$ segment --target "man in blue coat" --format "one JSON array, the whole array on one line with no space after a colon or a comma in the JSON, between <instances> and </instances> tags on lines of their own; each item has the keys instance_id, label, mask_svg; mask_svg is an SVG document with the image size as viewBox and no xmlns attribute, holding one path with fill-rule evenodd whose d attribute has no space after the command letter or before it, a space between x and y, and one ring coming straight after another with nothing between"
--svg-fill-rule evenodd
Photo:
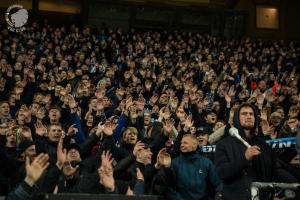
<instances>
[{"instance_id":1,"label":"man in blue coat","mask_svg":"<svg viewBox=\"0 0 300 200\"><path fill-rule=\"evenodd\" d=\"M172 186L169 193L167 194L168 199L177 200L205 200L209 199L209 186L213 186L214 190L216 194L214 199L221 199L222 195L223 185L216 171L214 164L208 159L200 155L198 149L198 140L194 135L188 134L183 136L180 147L181 155L173 160L172 159L171 168L173 172L173 177Z\"/></svg>"}]
</instances>

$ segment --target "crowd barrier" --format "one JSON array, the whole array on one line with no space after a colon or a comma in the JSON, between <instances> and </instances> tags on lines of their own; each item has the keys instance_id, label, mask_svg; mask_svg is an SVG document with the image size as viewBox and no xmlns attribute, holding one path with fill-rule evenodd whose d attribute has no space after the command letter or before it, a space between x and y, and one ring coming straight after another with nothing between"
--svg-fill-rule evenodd
<instances>
[{"instance_id":1,"label":"crowd barrier","mask_svg":"<svg viewBox=\"0 0 300 200\"><path fill-rule=\"evenodd\" d=\"M161 200L163 199L157 196L144 195L132 196L121 195L105 194L67 194L61 193L59 194L46 194L45 196L45 200L83 200L81 199L88 200L100 200L98 199L105 200Z\"/></svg>"},{"instance_id":2,"label":"crowd barrier","mask_svg":"<svg viewBox=\"0 0 300 200\"><path fill-rule=\"evenodd\" d=\"M299 194L300 192L300 184L298 183L285 183L257 182L253 182L251 188L251 200L260 200L259 196L261 188L262 189L268 189L269 192L271 190L274 195L280 195L281 199L290 200L299 200L300 198ZM265 199L260 199L263 200Z\"/></svg>"},{"instance_id":3,"label":"crowd barrier","mask_svg":"<svg viewBox=\"0 0 300 200\"><path fill-rule=\"evenodd\" d=\"M145 195L129 196L124 195L104 194L87 194L81 193L83 194L75 193L60 193L58 194L45 194L44 199L45 200L90 200L135 200L163 200L163 198L158 196ZM5 200L5 196L0 196L0 200Z\"/></svg>"}]
</instances>

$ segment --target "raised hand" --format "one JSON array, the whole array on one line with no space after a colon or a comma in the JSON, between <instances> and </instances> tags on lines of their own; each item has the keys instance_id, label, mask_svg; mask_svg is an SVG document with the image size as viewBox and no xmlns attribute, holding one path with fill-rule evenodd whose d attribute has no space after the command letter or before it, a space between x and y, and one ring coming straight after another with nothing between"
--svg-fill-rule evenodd
<instances>
[{"instance_id":1,"label":"raised hand","mask_svg":"<svg viewBox=\"0 0 300 200\"><path fill-rule=\"evenodd\" d=\"M114 130L116 126L114 123L112 118L105 120L105 123L102 123L100 122L97 127L96 135L100 137L102 133L106 135L106 136L110 136L112 135Z\"/></svg>"},{"instance_id":2,"label":"raised hand","mask_svg":"<svg viewBox=\"0 0 300 200\"><path fill-rule=\"evenodd\" d=\"M32 187L40 178L43 173L49 165L49 161L48 163L49 158L48 154L41 153L34 159L32 163L30 163L30 158L28 157L26 157L26 161L25 165L26 171L26 175L25 182Z\"/></svg>"},{"instance_id":3,"label":"raised hand","mask_svg":"<svg viewBox=\"0 0 300 200\"><path fill-rule=\"evenodd\" d=\"M275 101L277 98L274 93L270 92L267 92L265 98L267 101L267 102L271 103Z\"/></svg>"},{"instance_id":4,"label":"raised hand","mask_svg":"<svg viewBox=\"0 0 300 200\"><path fill-rule=\"evenodd\" d=\"M163 125L164 134L167 135L169 135L173 130L174 125L175 123L173 119L168 119L167 121L166 119Z\"/></svg>"},{"instance_id":5,"label":"raised hand","mask_svg":"<svg viewBox=\"0 0 300 200\"><path fill-rule=\"evenodd\" d=\"M227 103L230 103L232 99L232 98L236 93L235 89L234 91L234 86L231 86L229 90L228 90L226 94L225 92L225 99Z\"/></svg>"},{"instance_id":6,"label":"raised hand","mask_svg":"<svg viewBox=\"0 0 300 200\"><path fill-rule=\"evenodd\" d=\"M133 104L132 97L130 97L126 99L125 108L127 111L128 111Z\"/></svg>"},{"instance_id":7,"label":"raised hand","mask_svg":"<svg viewBox=\"0 0 300 200\"><path fill-rule=\"evenodd\" d=\"M57 148L57 161L56 166L61 170L67 159L67 150L63 148L63 140L64 136L62 136L59 141Z\"/></svg>"},{"instance_id":8,"label":"raised hand","mask_svg":"<svg viewBox=\"0 0 300 200\"><path fill-rule=\"evenodd\" d=\"M67 161L67 162L64 163L63 168L63 172L66 177L70 177L74 175L79 168L79 165L75 166L77 167L72 167L71 163Z\"/></svg>"},{"instance_id":9,"label":"raised hand","mask_svg":"<svg viewBox=\"0 0 300 200\"><path fill-rule=\"evenodd\" d=\"M143 144L141 141L138 141L135 145L133 151L133 155L136 157L138 151L139 151L145 148L144 142Z\"/></svg>"},{"instance_id":10,"label":"raised hand","mask_svg":"<svg viewBox=\"0 0 300 200\"><path fill-rule=\"evenodd\" d=\"M166 107L162 107L159 111L159 118L162 119L164 118L164 114Z\"/></svg>"},{"instance_id":11,"label":"raised hand","mask_svg":"<svg viewBox=\"0 0 300 200\"><path fill-rule=\"evenodd\" d=\"M77 104L74 98L70 93L68 96L69 99L68 104L71 110L72 109L74 108L77 107Z\"/></svg>"},{"instance_id":12,"label":"raised hand","mask_svg":"<svg viewBox=\"0 0 300 200\"><path fill-rule=\"evenodd\" d=\"M265 136L266 135L267 135L271 137L272 139L276 139L276 137L274 138L272 138L274 135L275 127L271 125L270 127L269 124L265 124L267 125L262 125L262 130Z\"/></svg>"},{"instance_id":13,"label":"raised hand","mask_svg":"<svg viewBox=\"0 0 300 200\"><path fill-rule=\"evenodd\" d=\"M168 107L165 107L164 112L164 116L162 117L166 120L168 120L171 116L171 115L170 111Z\"/></svg>"},{"instance_id":14,"label":"raised hand","mask_svg":"<svg viewBox=\"0 0 300 200\"><path fill-rule=\"evenodd\" d=\"M65 96L66 94L66 89L62 87L61 88L59 91L59 95L61 96Z\"/></svg>"},{"instance_id":15,"label":"raised hand","mask_svg":"<svg viewBox=\"0 0 300 200\"><path fill-rule=\"evenodd\" d=\"M157 94L154 94L150 99L151 104L154 105L155 105L158 99L159 98Z\"/></svg>"},{"instance_id":16,"label":"raised hand","mask_svg":"<svg viewBox=\"0 0 300 200\"><path fill-rule=\"evenodd\" d=\"M259 105L263 105L264 99L264 95L261 93L260 92L257 96L257 104Z\"/></svg>"},{"instance_id":17,"label":"raised hand","mask_svg":"<svg viewBox=\"0 0 300 200\"><path fill-rule=\"evenodd\" d=\"M188 129L189 129L193 126L192 115L189 115L184 122L185 128Z\"/></svg>"},{"instance_id":18,"label":"raised hand","mask_svg":"<svg viewBox=\"0 0 300 200\"><path fill-rule=\"evenodd\" d=\"M16 95L21 95L23 93L24 89L23 87L17 86L16 85L15 90Z\"/></svg>"},{"instance_id":19,"label":"raised hand","mask_svg":"<svg viewBox=\"0 0 300 200\"><path fill-rule=\"evenodd\" d=\"M45 125L44 126L42 122L37 122L35 125L35 133L39 135L40 136L46 136L47 134L47 129Z\"/></svg>"},{"instance_id":20,"label":"raised hand","mask_svg":"<svg viewBox=\"0 0 300 200\"><path fill-rule=\"evenodd\" d=\"M261 120L265 122L268 122L267 115L267 110L266 109L262 109L261 114Z\"/></svg>"},{"instance_id":21,"label":"raised hand","mask_svg":"<svg viewBox=\"0 0 300 200\"><path fill-rule=\"evenodd\" d=\"M13 69L10 67L8 67L7 71L7 75L8 77L12 77L13 75Z\"/></svg>"},{"instance_id":22,"label":"raised hand","mask_svg":"<svg viewBox=\"0 0 300 200\"><path fill-rule=\"evenodd\" d=\"M113 169L112 164L113 160L109 151L103 151L102 155L101 156L101 165L98 169L98 174L100 178L100 184L102 184L109 192L113 192L115 189L115 181L113 177Z\"/></svg>"},{"instance_id":23,"label":"raised hand","mask_svg":"<svg viewBox=\"0 0 300 200\"><path fill-rule=\"evenodd\" d=\"M155 166L158 168L161 168L159 167L163 166L167 168L169 168L171 165L171 157L167 152L166 148L162 148L164 149L161 149L157 156L157 158Z\"/></svg>"},{"instance_id":24,"label":"raised hand","mask_svg":"<svg viewBox=\"0 0 300 200\"><path fill-rule=\"evenodd\" d=\"M27 75L28 73L28 77L34 79L35 77L34 71L31 69L29 69Z\"/></svg>"},{"instance_id":25,"label":"raised hand","mask_svg":"<svg viewBox=\"0 0 300 200\"><path fill-rule=\"evenodd\" d=\"M72 124L68 129L67 134L65 135L69 136L74 135L78 132L78 128L74 127L76 126L76 124Z\"/></svg>"}]
</instances>

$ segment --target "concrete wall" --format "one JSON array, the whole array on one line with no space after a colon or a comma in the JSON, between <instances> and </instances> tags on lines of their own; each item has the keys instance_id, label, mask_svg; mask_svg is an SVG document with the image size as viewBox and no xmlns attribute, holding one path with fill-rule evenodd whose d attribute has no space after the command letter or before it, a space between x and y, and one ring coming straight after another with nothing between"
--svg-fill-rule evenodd
<instances>
[{"instance_id":1,"label":"concrete wall","mask_svg":"<svg viewBox=\"0 0 300 200\"><path fill-rule=\"evenodd\" d=\"M255 1L251 0L240 0L235 7L235 10L239 10L248 13L248 17L246 18L245 29L245 35L253 37L269 38L277 39L296 40L300 40L300 0L272 0L267 1L259 0ZM264 29L260 29L256 28L256 5L264 5L277 6L279 9L279 30Z\"/></svg>"},{"instance_id":2,"label":"concrete wall","mask_svg":"<svg viewBox=\"0 0 300 200\"><path fill-rule=\"evenodd\" d=\"M207 32L219 36L223 36L224 33L225 13L205 7L181 7L158 5L151 5L125 4L121 4L102 2L94 0L90 0L88 8L88 24L100 27L103 22L109 27L113 28L120 27L126 31L132 28L148 30L165 30L170 31L174 30Z\"/></svg>"}]
</instances>

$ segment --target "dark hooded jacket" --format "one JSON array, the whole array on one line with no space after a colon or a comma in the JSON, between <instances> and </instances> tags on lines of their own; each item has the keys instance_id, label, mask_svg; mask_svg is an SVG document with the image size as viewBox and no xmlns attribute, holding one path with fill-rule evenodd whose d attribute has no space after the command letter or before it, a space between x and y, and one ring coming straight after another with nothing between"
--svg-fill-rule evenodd
<instances>
[{"instance_id":1,"label":"dark hooded jacket","mask_svg":"<svg viewBox=\"0 0 300 200\"><path fill-rule=\"evenodd\" d=\"M255 181L264 182L271 182L275 176L277 165L271 149L262 138L258 136L258 120L256 108L250 104L242 104L237 110L234 115L234 125L239 131L240 136L244 139L251 145L256 145L260 147L261 153L260 155L256 156L250 161L246 160L245 155L246 148L244 144L234 137L229 136L227 127L227 136L217 143L215 157L215 163L219 174L224 183L224 199L232 199L247 200L251 199L251 195L250 191L251 187L251 182ZM251 131L251 138L246 138L245 134L239 122L239 115L241 108L245 107L245 106L253 108L255 119L255 125Z\"/></svg>"},{"instance_id":2,"label":"dark hooded jacket","mask_svg":"<svg viewBox=\"0 0 300 200\"><path fill-rule=\"evenodd\" d=\"M194 200L208 200L210 195L209 190L209 186L214 188L214 192L222 193L223 187L222 181L216 172L215 166L213 164L210 160L200 155L200 151L195 151L182 154L176 158L172 160L171 169L173 172L172 182L170 184L171 186L167 194L167 199L176 200L181 200L185 199Z\"/></svg>"}]
</instances>

